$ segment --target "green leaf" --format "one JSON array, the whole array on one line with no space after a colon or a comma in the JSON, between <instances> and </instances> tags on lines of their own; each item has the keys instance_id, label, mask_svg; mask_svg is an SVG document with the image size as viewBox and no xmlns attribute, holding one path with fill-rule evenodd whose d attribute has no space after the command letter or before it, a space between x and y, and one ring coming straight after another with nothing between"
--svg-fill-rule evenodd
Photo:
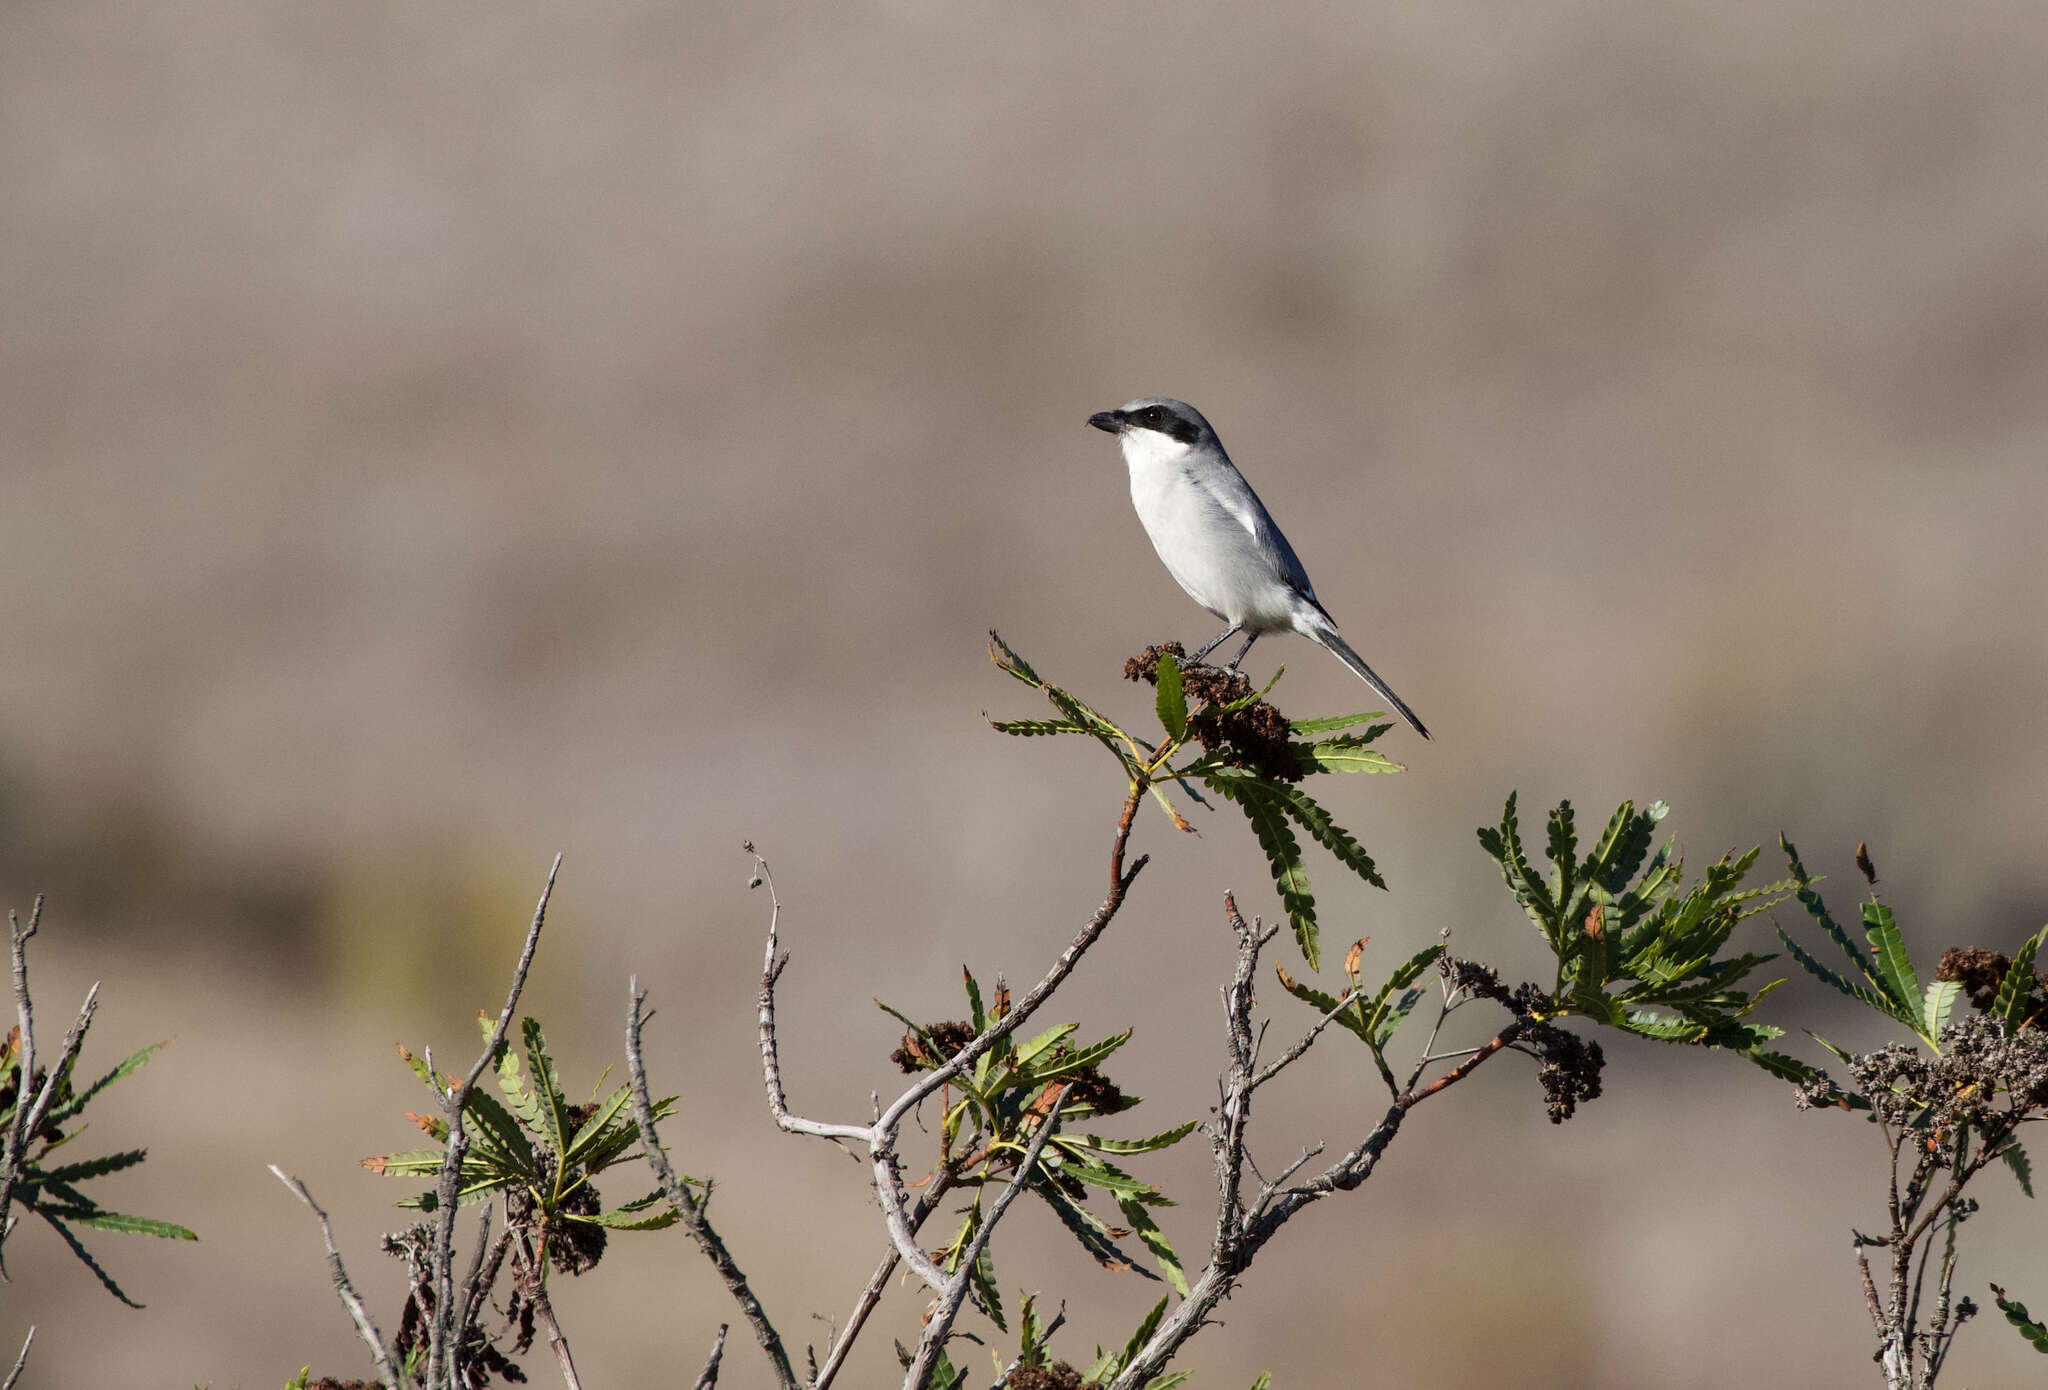
<instances>
[{"instance_id":1,"label":"green leaf","mask_svg":"<svg viewBox=\"0 0 2048 1390\"><path fill-rule=\"evenodd\" d=\"M1862 1002L1872 1009L1915 1026L1888 998L1849 982L1818 961L1807 952L1780 927L1776 933L1795 960L1809 973L1841 992Z\"/></svg>"},{"instance_id":2,"label":"green leaf","mask_svg":"<svg viewBox=\"0 0 2048 1390\"><path fill-rule=\"evenodd\" d=\"M473 1090L467 1093L463 1108L470 1125L473 1145L497 1154L506 1163L528 1174L539 1176L536 1158L527 1135L507 1110L485 1091ZM440 1137L445 1141L445 1126Z\"/></svg>"},{"instance_id":3,"label":"green leaf","mask_svg":"<svg viewBox=\"0 0 2048 1390\"><path fill-rule=\"evenodd\" d=\"M998 732L1020 737L1049 736L1072 733L1087 734L1093 732L1083 724L1065 720L1048 720L1019 719L1015 720L988 720L990 726Z\"/></svg>"},{"instance_id":4,"label":"green leaf","mask_svg":"<svg viewBox=\"0 0 2048 1390\"><path fill-rule=\"evenodd\" d=\"M1271 1380L1270 1372L1262 1371L1250 1388L1250 1390L1270 1390Z\"/></svg>"},{"instance_id":5,"label":"green leaf","mask_svg":"<svg viewBox=\"0 0 2048 1390\"><path fill-rule=\"evenodd\" d=\"M1335 1014L1335 1022L1351 1031L1363 1041L1371 1042L1371 1036L1366 1028L1364 1006L1361 995L1342 1001L1345 1006L1340 1010L1340 998L1294 979L1285 969L1276 963L1276 972L1280 983L1287 992L1311 1006L1320 1014Z\"/></svg>"},{"instance_id":6,"label":"green leaf","mask_svg":"<svg viewBox=\"0 0 2048 1390\"><path fill-rule=\"evenodd\" d=\"M2017 1141L2009 1141L1999 1155L2014 1175L2026 1196L2031 1199L2034 1195L2031 1184L2031 1165L2028 1156Z\"/></svg>"},{"instance_id":7,"label":"green leaf","mask_svg":"<svg viewBox=\"0 0 2048 1390\"><path fill-rule=\"evenodd\" d=\"M143 1162L147 1154L147 1149L136 1149L51 1169L39 1174L43 1183L73 1183L132 1167Z\"/></svg>"},{"instance_id":8,"label":"green leaf","mask_svg":"<svg viewBox=\"0 0 2048 1390\"><path fill-rule=\"evenodd\" d=\"M61 1210L51 1213L77 1225L118 1232L153 1235L161 1238L197 1241L197 1235L189 1229L175 1223L102 1210L96 1208L85 1211Z\"/></svg>"},{"instance_id":9,"label":"green leaf","mask_svg":"<svg viewBox=\"0 0 2048 1390\"><path fill-rule=\"evenodd\" d=\"M1107 1138L1090 1134L1061 1134L1061 1140L1101 1153L1125 1155L1155 1151L1169 1147L1188 1135L1195 1127L1195 1121L1190 1121L1167 1131L1141 1139L1127 1139Z\"/></svg>"},{"instance_id":10,"label":"green leaf","mask_svg":"<svg viewBox=\"0 0 2048 1390\"><path fill-rule=\"evenodd\" d=\"M108 1292L125 1305L139 1309L143 1306L128 1296L85 1248L65 1223L52 1216L49 1212L38 1209L38 1214L42 1216L77 1257L94 1275Z\"/></svg>"},{"instance_id":11,"label":"green leaf","mask_svg":"<svg viewBox=\"0 0 2048 1390\"><path fill-rule=\"evenodd\" d=\"M1136 1177L1105 1161L1090 1158L1082 1148L1065 1141L1066 1136L1056 1136L1051 1142L1063 1151L1065 1156L1059 1172L1087 1184L1101 1188L1121 1200L1125 1198L1148 1200L1155 1204L1171 1204L1159 1195L1156 1185Z\"/></svg>"},{"instance_id":12,"label":"green leaf","mask_svg":"<svg viewBox=\"0 0 2048 1390\"><path fill-rule=\"evenodd\" d=\"M2008 1320L2037 1351L2048 1354L2048 1327L2033 1321L2025 1305L2007 1298L2004 1290L1993 1283L1991 1287L1997 1305Z\"/></svg>"},{"instance_id":13,"label":"green leaf","mask_svg":"<svg viewBox=\"0 0 2048 1390\"><path fill-rule=\"evenodd\" d=\"M89 1087L75 1092L68 1100L53 1103L46 1115L50 1124L60 1124L78 1115L92 1099L116 1082L130 1075L148 1062L156 1052L170 1045L167 1040L143 1048L131 1055Z\"/></svg>"},{"instance_id":14,"label":"green leaf","mask_svg":"<svg viewBox=\"0 0 2048 1390\"><path fill-rule=\"evenodd\" d=\"M988 1028L984 1003L977 981L970 971L963 965L962 971L964 986L970 1006L970 1024L977 1037Z\"/></svg>"},{"instance_id":15,"label":"green leaf","mask_svg":"<svg viewBox=\"0 0 2048 1390\"><path fill-rule=\"evenodd\" d=\"M1384 1047L1420 997L1418 992L1412 999L1406 995L1390 1009L1387 1002L1396 990L1405 990L1448 949L1444 943L1439 942L1416 953L1401 964L1379 988L1366 1012L1367 1020L1364 1036L1375 1046Z\"/></svg>"},{"instance_id":16,"label":"green leaf","mask_svg":"<svg viewBox=\"0 0 2048 1390\"><path fill-rule=\"evenodd\" d=\"M1355 714L1295 720L1291 722L1292 731L1298 734L1310 734L1335 731L1348 728L1384 717L1384 711L1370 711ZM1360 742L1371 742L1394 727L1392 723L1384 723L1358 737Z\"/></svg>"},{"instance_id":17,"label":"green leaf","mask_svg":"<svg viewBox=\"0 0 2048 1390\"><path fill-rule=\"evenodd\" d=\"M1033 1171L1027 1179L1027 1186L1050 1206L1062 1223L1097 1263L1109 1270L1130 1270L1149 1280L1158 1278L1140 1267L1113 1242L1107 1225L1057 1186L1041 1168Z\"/></svg>"},{"instance_id":18,"label":"green leaf","mask_svg":"<svg viewBox=\"0 0 2048 1390\"><path fill-rule=\"evenodd\" d=\"M1829 914L1824 903L1813 888L1813 883L1791 842L1781 834L1779 843L1787 856L1790 871L1796 886L1796 897L1825 933L1849 958L1859 974L1875 983L1878 977L1877 969Z\"/></svg>"},{"instance_id":19,"label":"green leaf","mask_svg":"<svg viewBox=\"0 0 2048 1390\"><path fill-rule=\"evenodd\" d=\"M1168 737L1176 741L1186 738L1188 710L1183 691L1178 663L1170 653L1162 652L1158 655L1155 705L1159 720Z\"/></svg>"},{"instance_id":20,"label":"green leaf","mask_svg":"<svg viewBox=\"0 0 2048 1390\"><path fill-rule=\"evenodd\" d=\"M1139 1354L1155 1332L1163 1319L1169 1300L1164 1295L1142 1321L1127 1343L1117 1364L1120 1368L1128 1365Z\"/></svg>"},{"instance_id":21,"label":"green leaf","mask_svg":"<svg viewBox=\"0 0 2048 1390\"><path fill-rule=\"evenodd\" d=\"M1275 801L1319 843L1347 867L1366 881L1383 889L1387 887L1372 860L1348 831L1334 821L1325 808L1298 787L1289 784L1263 783L1261 790Z\"/></svg>"},{"instance_id":22,"label":"green leaf","mask_svg":"<svg viewBox=\"0 0 2048 1390\"><path fill-rule=\"evenodd\" d=\"M1938 1047L1940 1035L1948 1020L1954 1001L1961 989L1960 981L1936 981L1929 982L1926 988L1921 1010L1926 1026L1926 1036L1931 1045Z\"/></svg>"},{"instance_id":23,"label":"green leaf","mask_svg":"<svg viewBox=\"0 0 2048 1390\"><path fill-rule=\"evenodd\" d=\"M1547 853L1553 865L1549 892L1550 900L1568 912L1577 884L1577 843L1574 814L1569 800L1561 800L1547 819Z\"/></svg>"},{"instance_id":24,"label":"green leaf","mask_svg":"<svg viewBox=\"0 0 2048 1390\"><path fill-rule=\"evenodd\" d=\"M1312 743L1296 742L1291 745L1297 761L1305 773L1385 773L1406 771L1406 766L1393 760L1377 750L1365 747L1366 736L1344 736Z\"/></svg>"},{"instance_id":25,"label":"green leaf","mask_svg":"<svg viewBox=\"0 0 2048 1390\"><path fill-rule=\"evenodd\" d=\"M1074 1051L1067 1056L1050 1059L1043 1066L1030 1068L1030 1076L1035 1082L1046 1083L1097 1065L1129 1041L1132 1035L1131 1029L1102 1041Z\"/></svg>"},{"instance_id":26,"label":"green leaf","mask_svg":"<svg viewBox=\"0 0 2048 1390\"><path fill-rule=\"evenodd\" d=\"M1189 1380L1194 1373L1190 1371L1173 1371L1155 1377L1146 1383L1145 1390L1171 1390Z\"/></svg>"},{"instance_id":27,"label":"green leaf","mask_svg":"<svg viewBox=\"0 0 2048 1390\"><path fill-rule=\"evenodd\" d=\"M2016 952L1997 993L1990 1012L2008 1034L2016 1033L2026 1021L2025 1008L2034 986L2034 962L2039 951L2048 937L2047 926L2020 946Z\"/></svg>"},{"instance_id":28,"label":"green leaf","mask_svg":"<svg viewBox=\"0 0 2048 1390\"><path fill-rule=\"evenodd\" d=\"M1801 1084L1820 1075L1819 1070L1786 1054L1762 1049L1755 1049L1743 1053L1747 1058L1767 1072L1795 1084Z\"/></svg>"},{"instance_id":29,"label":"green leaf","mask_svg":"<svg viewBox=\"0 0 2048 1390\"><path fill-rule=\"evenodd\" d=\"M568 1144L568 1106L552 1059L546 1048L544 1035L539 1020L530 1017L522 1020L522 1033L540 1104L541 1136L556 1155L564 1155Z\"/></svg>"},{"instance_id":30,"label":"green leaf","mask_svg":"<svg viewBox=\"0 0 2048 1390\"><path fill-rule=\"evenodd\" d=\"M1311 971L1319 969L1319 935L1313 895L1301 858L1300 848L1284 814L1265 793L1270 784L1252 780L1237 781L1210 777L1206 782L1217 794L1237 803L1245 813L1268 860L1269 867L1298 944Z\"/></svg>"},{"instance_id":31,"label":"green leaf","mask_svg":"<svg viewBox=\"0 0 2048 1390\"><path fill-rule=\"evenodd\" d=\"M1556 951L1565 947L1545 886L1529 863L1519 838L1517 812L1517 793L1510 793L1497 829L1481 828L1478 835L1482 848L1499 863L1507 888Z\"/></svg>"},{"instance_id":32,"label":"green leaf","mask_svg":"<svg viewBox=\"0 0 2048 1390\"><path fill-rule=\"evenodd\" d=\"M1079 1024L1069 1023L1054 1026L1037 1035L1016 1049L1012 1065L1020 1071L1026 1068L1043 1053L1077 1030Z\"/></svg>"},{"instance_id":33,"label":"green leaf","mask_svg":"<svg viewBox=\"0 0 2048 1390\"><path fill-rule=\"evenodd\" d=\"M600 1140L607 1137L606 1132L630 1097L630 1087L622 1084L608 1097L584 1123L569 1143L565 1156L565 1164L584 1163ZM637 1122L629 1120L623 1126L637 1135Z\"/></svg>"},{"instance_id":34,"label":"green leaf","mask_svg":"<svg viewBox=\"0 0 2048 1390\"><path fill-rule=\"evenodd\" d=\"M1189 1287L1180 1257L1141 1201L1131 1197L1118 1197L1118 1206L1137 1237L1153 1254L1169 1285L1183 1298L1188 1297Z\"/></svg>"},{"instance_id":35,"label":"green leaf","mask_svg":"<svg viewBox=\"0 0 2048 1390\"><path fill-rule=\"evenodd\" d=\"M1882 903L1863 903L1862 914L1868 940L1877 959L1880 981L1898 1005L1907 1022L1924 1036L1929 1035L1922 1013L1922 991L1900 932L1895 924L1891 910Z\"/></svg>"}]
</instances>

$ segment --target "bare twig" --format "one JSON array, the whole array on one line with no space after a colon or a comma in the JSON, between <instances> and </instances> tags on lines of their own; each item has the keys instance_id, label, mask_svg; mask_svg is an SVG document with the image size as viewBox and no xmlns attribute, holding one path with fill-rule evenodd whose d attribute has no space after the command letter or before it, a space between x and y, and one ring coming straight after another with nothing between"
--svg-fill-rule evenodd
<instances>
[{"instance_id":1,"label":"bare twig","mask_svg":"<svg viewBox=\"0 0 2048 1390\"><path fill-rule=\"evenodd\" d=\"M370 1349L377 1366L379 1379L385 1390L401 1390L399 1374L369 1313L350 1282L334 1239L328 1213L318 1205L302 1182L288 1175L275 1165L270 1165L270 1170L318 1219L327 1251L331 1279L337 1294L354 1322L359 1333Z\"/></svg>"},{"instance_id":2,"label":"bare twig","mask_svg":"<svg viewBox=\"0 0 2048 1390\"><path fill-rule=\"evenodd\" d=\"M976 1265L986 1249L996 1227L1025 1186L1056 1128L1070 1087L1062 1083L1053 1094L1052 1100L1010 1182L998 1197L959 1258L957 1270L943 1289L935 1312L926 1323L919 1345L904 1383L906 1390L923 1390L964 1303Z\"/></svg>"},{"instance_id":3,"label":"bare twig","mask_svg":"<svg viewBox=\"0 0 2048 1390\"><path fill-rule=\"evenodd\" d=\"M645 995L634 980L629 981L630 1002L626 1033L626 1052L633 1105L645 1157L655 1173L668 1200L741 1309L770 1363L781 1390L797 1390L799 1384L777 1331L700 1204L679 1179L660 1144L641 1048ZM717 1354L706 1373L715 1377Z\"/></svg>"},{"instance_id":4,"label":"bare twig","mask_svg":"<svg viewBox=\"0 0 2048 1390\"><path fill-rule=\"evenodd\" d=\"M502 1045L534 957L561 861L559 853L553 860L518 959L504 1006L487 1043L461 1084L449 1087L441 1096L450 1131L437 1189L437 1219L431 1271L435 1300L431 1321L426 1384L434 1390L458 1390L462 1347L456 1335L456 1292L453 1267L453 1235L460 1189L461 1168L470 1141L463 1114L467 1097Z\"/></svg>"},{"instance_id":5,"label":"bare twig","mask_svg":"<svg viewBox=\"0 0 2048 1390\"><path fill-rule=\"evenodd\" d=\"M714 1390L728 1330L728 1324L720 1324L711 1350L703 1370L695 1383L694 1390Z\"/></svg>"},{"instance_id":6,"label":"bare twig","mask_svg":"<svg viewBox=\"0 0 2048 1390\"><path fill-rule=\"evenodd\" d=\"M0 1382L0 1390L14 1390L23 1374L36 1331L36 1327L31 1325L15 1362L4 1382Z\"/></svg>"},{"instance_id":7,"label":"bare twig","mask_svg":"<svg viewBox=\"0 0 2048 1390\"><path fill-rule=\"evenodd\" d=\"M33 1004L28 982L25 946L38 931L44 898L38 894L25 929L11 910L9 914L13 978L20 1030L15 1115L0 1152L0 1251L11 1226L13 1194L26 1169L27 1153L73 1065L96 1012L99 982L93 984L66 1034L56 1064L47 1068L43 1085L32 1093L35 1064ZM0 1280L6 1279L4 1254L0 1254Z\"/></svg>"}]
</instances>

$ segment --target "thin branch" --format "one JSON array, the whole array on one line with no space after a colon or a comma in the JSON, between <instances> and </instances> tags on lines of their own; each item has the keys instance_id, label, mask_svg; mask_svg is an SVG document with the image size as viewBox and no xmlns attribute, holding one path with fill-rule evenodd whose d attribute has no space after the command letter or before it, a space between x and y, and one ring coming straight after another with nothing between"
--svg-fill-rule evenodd
<instances>
[{"instance_id":1,"label":"thin branch","mask_svg":"<svg viewBox=\"0 0 2048 1390\"><path fill-rule=\"evenodd\" d=\"M868 1145L875 1191L891 1238L905 1264L937 1292L945 1289L946 1277L917 1246L905 1210L906 1200L894 1148L900 1123L928 1096L940 1089L1026 1022L1065 980L1114 918L1136 877L1149 861L1141 855L1126 869L1123 862L1133 820L1144 793L1144 783L1134 782L1123 806L1110 854L1111 888L1104 901L1040 981L1008 1013L940 1066L923 1074L868 1126L829 1124L791 1115L783 1093L775 1032L774 989L787 959L776 954L779 911L764 861L755 853L757 882L770 884L772 910L759 1009L760 1046L770 1107L781 1129L833 1139L852 1139Z\"/></svg>"},{"instance_id":2,"label":"thin branch","mask_svg":"<svg viewBox=\"0 0 2048 1390\"><path fill-rule=\"evenodd\" d=\"M1268 1065L1249 1081L1248 1090L1255 1090L1270 1081L1288 1066L1307 1053L1322 1033L1345 1009L1354 1005L1359 999L1358 991L1348 988L1332 1008L1324 1013L1314 1026L1283 1055Z\"/></svg>"},{"instance_id":3,"label":"thin branch","mask_svg":"<svg viewBox=\"0 0 2048 1390\"><path fill-rule=\"evenodd\" d=\"M318 1205L302 1182L288 1175L275 1165L270 1165L270 1171L318 1218L327 1252L331 1279L337 1294L353 1321L360 1335L369 1347L377 1366L379 1379L385 1390L402 1390L399 1374L369 1313L350 1282L334 1239L328 1213Z\"/></svg>"},{"instance_id":4,"label":"thin branch","mask_svg":"<svg viewBox=\"0 0 2048 1390\"><path fill-rule=\"evenodd\" d=\"M17 1358L4 1382L0 1382L0 1390L14 1390L22 1375L26 1364L36 1331L36 1327L31 1325Z\"/></svg>"},{"instance_id":5,"label":"thin branch","mask_svg":"<svg viewBox=\"0 0 2048 1390\"><path fill-rule=\"evenodd\" d=\"M694 1390L714 1390L728 1330L728 1324L720 1324L710 1353L703 1370L695 1383Z\"/></svg>"},{"instance_id":6,"label":"thin branch","mask_svg":"<svg viewBox=\"0 0 2048 1390\"><path fill-rule=\"evenodd\" d=\"M659 1141L641 1047L645 997L634 978L629 981L630 1004L626 1032L626 1052L634 1113L639 1127L643 1152L669 1201L734 1298L769 1360L781 1390L798 1390L799 1384L779 1335L699 1203L679 1179ZM708 1373L715 1376L716 1354Z\"/></svg>"},{"instance_id":7,"label":"thin branch","mask_svg":"<svg viewBox=\"0 0 2048 1390\"><path fill-rule=\"evenodd\" d=\"M561 861L559 852L554 858L528 930L505 1001L490 1037L462 1084L450 1087L441 1097L450 1130L437 1188L437 1219L431 1271L435 1302L431 1320L426 1384L434 1390L457 1390L463 1348L455 1336L456 1296L453 1267L453 1236L460 1190L461 1170L469 1142L464 1113L466 1098L503 1044L537 947ZM429 1077L437 1076L429 1063Z\"/></svg>"},{"instance_id":8,"label":"thin branch","mask_svg":"<svg viewBox=\"0 0 2048 1390\"><path fill-rule=\"evenodd\" d=\"M906 1390L923 1390L966 1298L976 1266L992 1238L995 1229L1026 1184L1054 1132L1071 1087L1063 1083L1057 1087L1047 1111L1010 1180L959 1257L958 1268L944 1288L936 1310L925 1325L918 1349L904 1383Z\"/></svg>"}]
</instances>

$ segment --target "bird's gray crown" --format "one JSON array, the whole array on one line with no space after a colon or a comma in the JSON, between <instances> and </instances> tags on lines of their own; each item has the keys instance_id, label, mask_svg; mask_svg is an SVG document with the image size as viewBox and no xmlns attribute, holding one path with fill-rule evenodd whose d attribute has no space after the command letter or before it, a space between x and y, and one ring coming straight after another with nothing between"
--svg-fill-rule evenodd
<instances>
[{"instance_id":1,"label":"bird's gray crown","mask_svg":"<svg viewBox=\"0 0 2048 1390\"><path fill-rule=\"evenodd\" d=\"M1133 430L1147 430L1163 433L1185 445L1193 445L1212 432L1207 420L1192 406L1171 398L1138 398L1113 411L1099 412L1088 419L1091 425L1109 432L1121 434Z\"/></svg>"}]
</instances>

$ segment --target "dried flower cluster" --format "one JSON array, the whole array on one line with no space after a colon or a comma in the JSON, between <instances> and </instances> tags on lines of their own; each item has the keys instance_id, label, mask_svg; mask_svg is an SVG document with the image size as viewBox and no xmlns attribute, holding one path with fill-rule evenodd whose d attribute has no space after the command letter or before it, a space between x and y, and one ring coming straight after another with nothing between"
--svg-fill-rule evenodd
<instances>
[{"instance_id":1,"label":"dried flower cluster","mask_svg":"<svg viewBox=\"0 0 2048 1390\"><path fill-rule=\"evenodd\" d=\"M1530 982L1509 988L1489 966L1445 954L1439 961L1439 969L1451 991L1498 1002L1523 1023L1515 1048L1537 1058L1539 1063L1538 1080L1545 1093L1547 1111L1554 1125L1572 1117L1580 1103L1597 1099L1602 1093L1604 1053L1599 1044L1538 1017L1550 1001L1548 994Z\"/></svg>"},{"instance_id":2,"label":"dried flower cluster","mask_svg":"<svg viewBox=\"0 0 2048 1390\"><path fill-rule=\"evenodd\" d=\"M1257 699L1235 710L1228 707L1251 696L1254 688L1246 676L1224 668L1199 665L1181 668L1182 690L1193 708L1188 720L1188 729L1208 754L1222 750L1223 761L1273 781L1300 782L1306 774L1293 750L1293 731L1290 721L1276 707ZM1182 661L1185 652L1179 642L1150 647L1125 663L1124 678L1156 685L1160 654L1166 653Z\"/></svg>"},{"instance_id":3,"label":"dried flower cluster","mask_svg":"<svg viewBox=\"0 0 2048 1390\"><path fill-rule=\"evenodd\" d=\"M1857 1094L1870 1103L1873 1120L1896 1128L1923 1116L1938 1132L1970 1127L1995 1136L2008 1131L2024 1117L2048 1108L2048 1037L2031 1028L2009 1036L1988 1016L1973 1015L1947 1024L1941 1033L1942 1054L1933 1057L1916 1047L1895 1043L1853 1057L1848 1068ZM1800 1086L1796 1102L1801 1109L1844 1105L1847 1096L1825 1073Z\"/></svg>"}]
</instances>

